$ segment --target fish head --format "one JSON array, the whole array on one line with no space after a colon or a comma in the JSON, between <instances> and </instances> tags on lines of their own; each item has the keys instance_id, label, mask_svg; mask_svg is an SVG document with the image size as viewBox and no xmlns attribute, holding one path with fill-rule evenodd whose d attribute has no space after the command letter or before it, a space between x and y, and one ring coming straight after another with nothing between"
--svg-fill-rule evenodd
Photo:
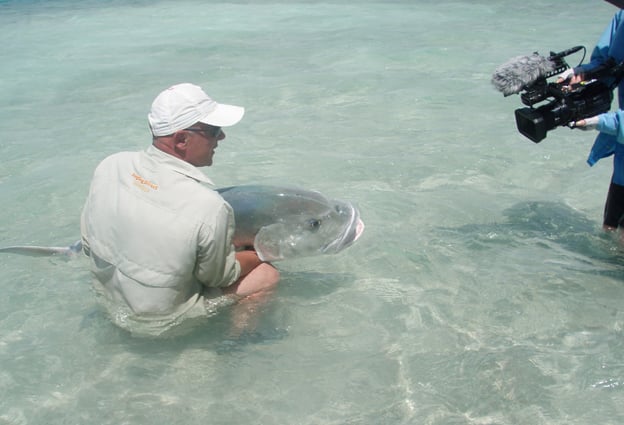
<instances>
[{"instance_id":1,"label":"fish head","mask_svg":"<svg viewBox=\"0 0 624 425\"><path fill-rule=\"evenodd\" d=\"M294 258L337 253L354 243L361 235L364 229L364 224L360 217L359 210L351 203L338 200L328 200L316 192L313 196L307 197L297 210L291 214L281 216L279 220L275 222L262 227L255 236L254 248L262 261L276 261L288 258Z\"/></svg>"}]
</instances>

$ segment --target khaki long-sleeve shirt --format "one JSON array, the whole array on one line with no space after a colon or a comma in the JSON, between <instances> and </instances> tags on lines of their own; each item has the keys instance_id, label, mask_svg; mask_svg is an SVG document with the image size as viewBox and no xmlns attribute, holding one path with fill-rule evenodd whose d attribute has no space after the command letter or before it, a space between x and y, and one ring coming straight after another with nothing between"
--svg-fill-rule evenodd
<instances>
[{"instance_id":1,"label":"khaki long-sleeve shirt","mask_svg":"<svg viewBox=\"0 0 624 425\"><path fill-rule=\"evenodd\" d=\"M212 183L199 169L150 145L146 151L118 153L106 158L96 168L81 219L81 232L85 251L90 257L90 266L96 287L108 302L113 317L122 316L118 324L125 327L128 319L159 322L165 328L185 317L205 315L204 296L207 288L228 286L238 280L240 269L231 240L234 230L234 216L231 208L218 193L209 187Z\"/></svg>"}]
</instances>

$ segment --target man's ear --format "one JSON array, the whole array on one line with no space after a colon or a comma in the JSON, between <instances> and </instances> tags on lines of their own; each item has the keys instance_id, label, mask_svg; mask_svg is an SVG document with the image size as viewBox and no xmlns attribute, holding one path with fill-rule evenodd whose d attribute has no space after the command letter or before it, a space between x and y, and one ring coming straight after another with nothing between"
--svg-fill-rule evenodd
<instances>
[{"instance_id":1,"label":"man's ear","mask_svg":"<svg viewBox=\"0 0 624 425\"><path fill-rule=\"evenodd\" d=\"M174 147L177 150L185 151L187 146L187 142L188 136L187 132L183 131L178 131L173 135Z\"/></svg>"}]
</instances>

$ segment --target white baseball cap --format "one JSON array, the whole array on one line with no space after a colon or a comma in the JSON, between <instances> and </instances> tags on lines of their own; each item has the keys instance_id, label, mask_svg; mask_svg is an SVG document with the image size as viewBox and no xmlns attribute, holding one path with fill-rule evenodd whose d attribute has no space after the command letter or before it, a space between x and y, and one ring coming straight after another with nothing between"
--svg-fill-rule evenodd
<instances>
[{"instance_id":1,"label":"white baseball cap","mask_svg":"<svg viewBox=\"0 0 624 425\"><path fill-rule=\"evenodd\" d=\"M153 136L166 136L189 127L198 122L220 127L232 126L240 121L244 114L244 108L237 106L218 103L210 98L199 86L188 83L182 83L170 87L159 94L152 103L151 110L147 117Z\"/></svg>"}]
</instances>

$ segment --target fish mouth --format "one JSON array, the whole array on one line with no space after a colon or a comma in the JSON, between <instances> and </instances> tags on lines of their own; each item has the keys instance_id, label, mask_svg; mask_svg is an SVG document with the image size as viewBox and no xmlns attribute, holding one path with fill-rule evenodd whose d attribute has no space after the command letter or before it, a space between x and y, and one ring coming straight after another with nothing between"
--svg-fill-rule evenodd
<instances>
[{"instance_id":1,"label":"fish mouth","mask_svg":"<svg viewBox=\"0 0 624 425\"><path fill-rule=\"evenodd\" d=\"M365 228L365 224L359 217L356 226L356 233L352 243L358 240Z\"/></svg>"},{"instance_id":2,"label":"fish mouth","mask_svg":"<svg viewBox=\"0 0 624 425\"><path fill-rule=\"evenodd\" d=\"M347 223L344 228L343 232L333 241L327 245L321 251L325 253L330 252L338 252L348 247L360 238L364 231L365 225L360 216L359 210L355 206L350 203L340 203L343 208L348 209L349 218Z\"/></svg>"}]
</instances>

